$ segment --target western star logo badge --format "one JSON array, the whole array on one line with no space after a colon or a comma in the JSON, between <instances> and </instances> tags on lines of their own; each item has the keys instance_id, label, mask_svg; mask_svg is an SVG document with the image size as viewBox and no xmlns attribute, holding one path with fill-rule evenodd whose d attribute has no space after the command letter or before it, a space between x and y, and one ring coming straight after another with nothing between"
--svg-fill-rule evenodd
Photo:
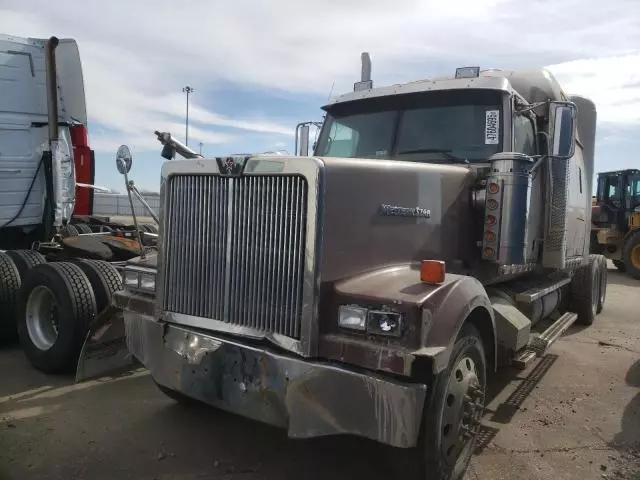
<instances>
[{"instance_id":1,"label":"western star logo badge","mask_svg":"<svg viewBox=\"0 0 640 480\"><path fill-rule=\"evenodd\" d=\"M393 205L385 204L381 204L379 210L380 215L385 216L398 216L403 217L426 218L431 218L431 214L430 210L420 207L404 207Z\"/></svg>"},{"instance_id":2,"label":"western star logo badge","mask_svg":"<svg viewBox=\"0 0 640 480\"><path fill-rule=\"evenodd\" d=\"M232 157L216 157L217 164L221 175L228 176L237 176L241 175L247 160L250 157Z\"/></svg>"}]
</instances>

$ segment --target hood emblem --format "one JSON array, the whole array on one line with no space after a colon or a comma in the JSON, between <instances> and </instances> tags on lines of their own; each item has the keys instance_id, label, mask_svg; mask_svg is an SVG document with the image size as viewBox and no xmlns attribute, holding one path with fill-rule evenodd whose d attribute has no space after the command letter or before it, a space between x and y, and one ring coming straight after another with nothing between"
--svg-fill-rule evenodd
<instances>
[{"instance_id":1,"label":"hood emblem","mask_svg":"<svg viewBox=\"0 0 640 480\"><path fill-rule=\"evenodd\" d=\"M431 218L431 213L430 209L428 209L416 206L417 207L405 207L393 205L386 204L382 204L379 208L379 214L383 216L396 216L403 217L426 218Z\"/></svg>"},{"instance_id":2,"label":"hood emblem","mask_svg":"<svg viewBox=\"0 0 640 480\"><path fill-rule=\"evenodd\" d=\"M228 157L216 157L217 166L221 175L226 176L240 176L244 169L246 162L250 156L230 156Z\"/></svg>"}]
</instances>

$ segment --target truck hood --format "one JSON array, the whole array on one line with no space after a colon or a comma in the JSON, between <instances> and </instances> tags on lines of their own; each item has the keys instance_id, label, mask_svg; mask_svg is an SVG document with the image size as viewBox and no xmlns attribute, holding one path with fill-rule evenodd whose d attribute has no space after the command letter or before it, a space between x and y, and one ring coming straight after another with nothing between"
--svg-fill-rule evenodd
<instances>
[{"instance_id":1,"label":"truck hood","mask_svg":"<svg viewBox=\"0 0 640 480\"><path fill-rule=\"evenodd\" d=\"M470 258L477 250L470 228L472 222L471 193L470 188L475 178L475 172L467 166L430 164L389 160L320 157L324 167L321 225L319 230L321 237L321 281L332 282L391 265L418 261L423 259L464 260Z\"/></svg>"}]
</instances>

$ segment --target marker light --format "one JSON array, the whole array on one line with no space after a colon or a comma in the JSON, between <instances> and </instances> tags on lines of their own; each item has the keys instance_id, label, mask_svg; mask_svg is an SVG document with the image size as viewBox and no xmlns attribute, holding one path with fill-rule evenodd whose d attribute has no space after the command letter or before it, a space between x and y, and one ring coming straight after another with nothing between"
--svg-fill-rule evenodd
<instances>
[{"instance_id":1,"label":"marker light","mask_svg":"<svg viewBox=\"0 0 640 480\"><path fill-rule=\"evenodd\" d=\"M484 256L487 257L493 257L495 252L493 248L487 247L484 250Z\"/></svg>"},{"instance_id":2,"label":"marker light","mask_svg":"<svg viewBox=\"0 0 640 480\"><path fill-rule=\"evenodd\" d=\"M486 231L485 234L485 239L486 241L491 243L494 242L496 237L494 232L490 231Z\"/></svg>"},{"instance_id":3,"label":"marker light","mask_svg":"<svg viewBox=\"0 0 640 480\"><path fill-rule=\"evenodd\" d=\"M494 210L498 208L498 202L494 199L488 199L486 202L486 207L491 210Z\"/></svg>"},{"instance_id":4,"label":"marker light","mask_svg":"<svg viewBox=\"0 0 640 480\"><path fill-rule=\"evenodd\" d=\"M494 194L498 193L499 191L499 187L498 183L494 182L490 182L492 183L489 183L488 188L489 193Z\"/></svg>"},{"instance_id":5,"label":"marker light","mask_svg":"<svg viewBox=\"0 0 640 480\"><path fill-rule=\"evenodd\" d=\"M430 284L439 284L445 281L445 262L437 260L422 260L420 268L420 278L422 282Z\"/></svg>"},{"instance_id":6,"label":"marker light","mask_svg":"<svg viewBox=\"0 0 640 480\"><path fill-rule=\"evenodd\" d=\"M497 220L495 216L493 215L487 215L486 220L486 224L492 226L496 224Z\"/></svg>"}]
</instances>

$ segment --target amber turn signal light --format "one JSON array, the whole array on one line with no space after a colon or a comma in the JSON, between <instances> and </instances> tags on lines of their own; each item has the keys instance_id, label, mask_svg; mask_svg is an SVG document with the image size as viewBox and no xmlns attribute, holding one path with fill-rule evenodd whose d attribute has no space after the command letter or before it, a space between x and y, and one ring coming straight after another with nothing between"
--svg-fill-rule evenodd
<instances>
[{"instance_id":1,"label":"amber turn signal light","mask_svg":"<svg viewBox=\"0 0 640 480\"><path fill-rule=\"evenodd\" d=\"M490 182L488 187L489 193L494 194L498 193L499 189L499 187L498 183L492 182Z\"/></svg>"},{"instance_id":2,"label":"amber turn signal light","mask_svg":"<svg viewBox=\"0 0 640 480\"><path fill-rule=\"evenodd\" d=\"M422 282L430 284L439 284L445 281L445 262L437 260L422 260L420 268L420 278Z\"/></svg>"}]
</instances>

